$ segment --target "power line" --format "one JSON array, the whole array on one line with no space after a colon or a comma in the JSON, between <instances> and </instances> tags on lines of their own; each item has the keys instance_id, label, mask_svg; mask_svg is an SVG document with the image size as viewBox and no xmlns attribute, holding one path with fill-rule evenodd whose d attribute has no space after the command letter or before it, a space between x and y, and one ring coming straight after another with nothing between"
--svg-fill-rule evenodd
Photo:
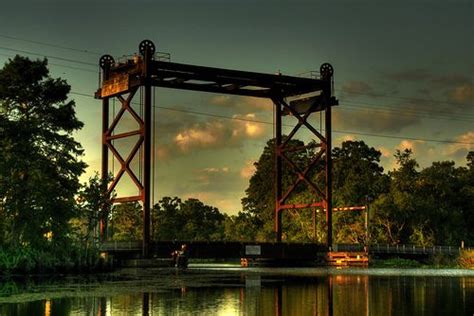
<instances>
[{"instance_id":1,"label":"power line","mask_svg":"<svg viewBox=\"0 0 474 316\"><path fill-rule=\"evenodd\" d=\"M21 41L32 43L40 45L53 47L95 55L101 55L100 53L87 50L74 48L50 43L15 37L7 35L0 35L0 37ZM460 118L461 121L465 121L466 115L455 117L452 113L441 111L435 111L431 109L428 112L404 108L399 106L395 106L385 105L385 106L366 103L363 104L383 108L393 108L396 110L404 110L412 113L431 114L434 112L447 115L449 117ZM22 50L3 47L0 47L2 49L19 52L40 56L72 62L88 65L97 66L96 64L80 61L76 59L70 59L54 56L48 56L41 54ZM396 99L408 100L417 102L422 101L443 104L458 106L459 105L465 106L467 104L457 103L459 104L418 98L398 97L392 97L381 94L377 94L378 97ZM356 94L370 96L374 97L374 93L367 93L355 91L351 91L352 94ZM64 67L92 72L90 69L73 68L68 66L62 66ZM338 92L345 92L341 89L334 89ZM402 112L396 111L399 115ZM344 102L350 102L349 100ZM427 118L431 117L426 116Z\"/></svg>"},{"instance_id":2,"label":"power line","mask_svg":"<svg viewBox=\"0 0 474 316\"><path fill-rule=\"evenodd\" d=\"M77 67L67 65L52 63L51 64L48 60L48 65L52 65L54 66L67 68L77 70L79 70L96 74L99 72L97 71L96 71L88 69ZM11 58L15 56L0 53L0 56L3 56Z\"/></svg>"},{"instance_id":3,"label":"power line","mask_svg":"<svg viewBox=\"0 0 474 316\"><path fill-rule=\"evenodd\" d=\"M350 102L351 105L344 105L343 107L337 108L337 110L348 111L362 111L362 109L367 109L376 112L393 114L410 117L417 117L438 120L460 121L467 122L474 122L474 119L467 119L471 116L464 117L458 116L451 115L453 116L442 116L436 115L438 116L423 114L424 113L417 114L419 113L413 113L402 111L391 110L387 109L383 109L375 107L365 106L363 104L355 103Z\"/></svg>"},{"instance_id":4,"label":"power line","mask_svg":"<svg viewBox=\"0 0 474 316\"><path fill-rule=\"evenodd\" d=\"M395 110L398 112L403 111L409 113L432 114L437 114L441 115L450 116L457 115L453 113L452 112L444 111L429 109L426 110L422 108L421 109L417 108L416 109L405 107L394 105L380 104L379 102L378 104L363 102L353 101L349 101L342 99L340 99L340 103L346 103L346 102L358 104L362 104L378 108L391 109ZM463 117L470 116L474 118L474 115L464 114L459 114L456 116Z\"/></svg>"},{"instance_id":5,"label":"power line","mask_svg":"<svg viewBox=\"0 0 474 316\"><path fill-rule=\"evenodd\" d=\"M345 131L340 131L332 130L336 133L350 133L358 135L399 139L405 139L426 141L433 142L449 143L466 144L471 145L471 143L444 140L422 139L411 137L402 137L391 135L385 135L365 133ZM211 117L244 121L265 124L274 124L269 122L234 117L230 117L216 114L199 112L195 111L174 109L162 107L157 107L167 110L184 112L197 115L205 115ZM97 67L97 65L92 63L71 59L55 56L50 56L29 51L10 48L0 46L0 49L11 51L18 52L55 59ZM2 37L25 41L38 44L76 51L96 54L100 54L85 50L81 50L64 46L29 40L11 37L12 36L0 35ZM461 118L455 117L451 115L451 118L439 117L440 119L444 119L456 121L464 121L471 122L471 120L466 120ZM63 65L56 65L58 66L87 71L97 73L89 69L74 67ZM404 98L400 97L398 99L415 100L424 100L422 99ZM86 94L75 93L73 94L92 97ZM424 101L437 102L425 99ZM424 116L428 118L436 119L433 117ZM446 103L444 102L438 101L437 103ZM376 110L382 112L385 110ZM399 114L404 112L395 112ZM417 114L415 115L419 116L421 115Z\"/></svg>"},{"instance_id":6,"label":"power line","mask_svg":"<svg viewBox=\"0 0 474 316\"><path fill-rule=\"evenodd\" d=\"M396 99L404 100L409 101L418 102L422 101L434 103L450 105L455 106L465 106L468 104L464 103L457 103L442 101L433 100L421 98L416 98L400 96L388 96L381 94L383 93L377 94L377 92L373 93L369 93L354 91L352 91L348 94L356 94L374 97L374 95L381 98ZM334 89L339 92L344 92L344 90L340 89Z\"/></svg>"},{"instance_id":7,"label":"power line","mask_svg":"<svg viewBox=\"0 0 474 316\"><path fill-rule=\"evenodd\" d=\"M90 65L96 67L98 67L98 64L95 64L87 62L71 59L55 56L47 55L33 52L29 51L22 50L5 47L1 47L0 45L0 49L11 51L18 52L26 54L44 57L60 60L69 62L81 64L86 65Z\"/></svg>"},{"instance_id":8,"label":"power line","mask_svg":"<svg viewBox=\"0 0 474 316\"><path fill-rule=\"evenodd\" d=\"M79 49L60 45L49 43L33 40L15 37L7 35L0 34L0 37L9 39L19 41L30 43L57 48L84 53L94 55L102 55L101 53L84 49Z\"/></svg>"},{"instance_id":9,"label":"power line","mask_svg":"<svg viewBox=\"0 0 474 316\"><path fill-rule=\"evenodd\" d=\"M31 43L39 45L46 46L68 50L83 53L89 54L97 56L102 55L101 53L84 49L79 49L71 47L56 44L33 40L16 37L2 34L0 34L0 37L20 41ZM467 104L461 103L457 103L442 101L432 100L421 98L416 98L391 96L387 96L382 93L370 93L355 91L351 91L350 94L357 94L361 95L372 96L377 95L377 97L387 98L392 99L397 99L417 102L422 101L441 104L452 105L456 106L460 105L463 106ZM26 51L17 50L6 48L1 49L5 49L17 51L26 53ZM340 89L334 89L340 92L344 92L344 90ZM30 52L30 54L38 55L43 56L42 54L38 54ZM60 59L59 57L55 57L49 56L49 58L53 58ZM302 73L296 75L299 76L310 72ZM85 63L77 60L72 62ZM96 64L86 63L85 64L97 66L95 65ZM66 61L71 61L70 59Z\"/></svg>"},{"instance_id":10,"label":"power line","mask_svg":"<svg viewBox=\"0 0 474 316\"><path fill-rule=\"evenodd\" d=\"M343 134L351 134L365 136L377 137L395 139L405 140L422 141L429 142L448 143L455 144L474 145L474 143L464 142L449 140L430 139L426 138L406 137L391 135L358 132L354 131L337 130L333 130L334 133ZM160 106L153 105L156 108L163 109L165 110L203 116L225 119L256 123L269 125L273 125L273 122L258 120L236 117L222 115L211 113L197 111L184 109L179 109ZM94 97L88 94L75 92L71 92L71 94L83 96L92 98ZM295 126L285 124L282 126L289 127L293 127Z\"/></svg>"}]
</instances>

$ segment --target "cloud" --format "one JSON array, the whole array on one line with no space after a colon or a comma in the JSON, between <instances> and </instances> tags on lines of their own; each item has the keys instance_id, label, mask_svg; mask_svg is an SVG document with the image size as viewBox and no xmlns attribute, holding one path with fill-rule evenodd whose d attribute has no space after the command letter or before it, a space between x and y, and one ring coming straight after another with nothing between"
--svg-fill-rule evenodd
<instances>
[{"instance_id":1,"label":"cloud","mask_svg":"<svg viewBox=\"0 0 474 316\"><path fill-rule=\"evenodd\" d=\"M471 84L466 84L460 85L456 87L449 92L449 100L456 103L473 103L474 101L474 84L470 83Z\"/></svg>"},{"instance_id":2,"label":"cloud","mask_svg":"<svg viewBox=\"0 0 474 316\"><path fill-rule=\"evenodd\" d=\"M364 95L368 95L374 97L380 96L382 94L378 94L374 92L372 87L367 83L362 81L350 81L343 84L341 90L342 93L341 98L343 98L346 96L352 97L353 96Z\"/></svg>"},{"instance_id":3,"label":"cloud","mask_svg":"<svg viewBox=\"0 0 474 316\"><path fill-rule=\"evenodd\" d=\"M254 164L255 162L251 160L247 161L246 161L244 166L241 168L240 173L240 177L244 179L250 179L255 172L256 170L256 168Z\"/></svg>"},{"instance_id":4,"label":"cloud","mask_svg":"<svg viewBox=\"0 0 474 316\"><path fill-rule=\"evenodd\" d=\"M266 135L266 128L263 124L251 121L256 119L255 113L245 115L233 115L234 118L244 120L231 120L227 121L220 119L215 119L204 122L196 123L191 127L180 131L174 136L173 141L176 147L183 153L189 152L190 150L201 149L231 147L241 146L246 139L258 139Z\"/></svg>"},{"instance_id":5,"label":"cloud","mask_svg":"<svg viewBox=\"0 0 474 316\"><path fill-rule=\"evenodd\" d=\"M402 116L401 114L394 111L387 111L376 109L360 108L356 110L345 110L343 105L339 108L335 108L333 116L334 129L356 129L358 130L363 129L372 132L400 132L403 128L414 125L420 122L420 118L412 113L405 111Z\"/></svg>"},{"instance_id":6,"label":"cloud","mask_svg":"<svg viewBox=\"0 0 474 316\"><path fill-rule=\"evenodd\" d=\"M273 104L271 100L263 98L247 97L243 97L222 95L218 95L211 98L209 102L212 105L218 106L220 108L224 108L228 110L233 113L244 114L252 113L271 112L273 107Z\"/></svg>"},{"instance_id":7,"label":"cloud","mask_svg":"<svg viewBox=\"0 0 474 316\"><path fill-rule=\"evenodd\" d=\"M474 131L469 131L456 137L455 140L457 143L448 145L443 153L454 158L454 160L458 160L464 162L468 152L474 150Z\"/></svg>"},{"instance_id":8,"label":"cloud","mask_svg":"<svg viewBox=\"0 0 474 316\"><path fill-rule=\"evenodd\" d=\"M392 156L393 155L392 151L385 147L382 146L376 149L381 152L383 158L388 158Z\"/></svg>"},{"instance_id":9,"label":"cloud","mask_svg":"<svg viewBox=\"0 0 474 316\"><path fill-rule=\"evenodd\" d=\"M228 131L222 121L215 121L213 122L207 122L203 124L196 124L193 128L186 129L180 132L174 137L174 141L177 146L182 151L187 151L193 148L202 148L211 147L219 143L223 140L223 136L228 136Z\"/></svg>"},{"instance_id":10,"label":"cloud","mask_svg":"<svg viewBox=\"0 0 474 316\"><path fill-rule=\"evenodd\" d=\"M432 75L430 82L439 87L443 87L447 85L451 86L455 86L468 84L472 82L472 79L471 79L467 76L463 74L453 73L449 73L451 74L436 75Z\"/></svg>"},{"instance_id":11,"label":"cloud","mask_svg":"<svg viewBox=\"0 0 474 316\"><path fill-rule=\"evenodd\" d=\"M393 72L386 73L385 72L384 77L390 80L399 81L419 81L430 80L433 76L431 72L430 72L426 69L421 68L417 68L415 69L410 69Z\"/></svg>"},{"instance_id":12,"label":"cloud","mask_svg":"<svg viewBox=\"0 0 474 316\"><path fill-rule=\"evenodd\" d=\"M196 198L207 204L218 207L220 211L231 213L237 213L241 208L240 198L242 196L245 185L244 181L239 177L239 171L226 166L221 167L210 167L199 169L193 171L194 181L188 185L180 187L179 190L178 195L187 198Z\"/></svg>"},{"instance_id":13,"label":"cloud","mask_svg":"<svg viewBox=\"0 0 474 316\"><path fill-rule=\"evenodd\" d=\"M401 151L402 151L406 149L410 149L414 152L422 147L419 146L422 146L427 143L426 142L421 140L402 140L395 148Z\"/></svg>"},{"instance_id":14,"label":"cloud","mask_svg":"<svg viewBox=\"0 0 474 316\"><path fill-rule=\"evenodd\" d=\"M394 156L396 150L404 151L406 149L411 149L413 153L413 157L416 159L420 166L426 166L431 164L435 160L439 160L439 152L437 155L435 148L424 141L418 140L403 140L395 146L393 150L383 147L377 148L382 154L382 163L385 170L392 170L397 169L401 166L398 165Z\"/></svg>"}]
</instances>

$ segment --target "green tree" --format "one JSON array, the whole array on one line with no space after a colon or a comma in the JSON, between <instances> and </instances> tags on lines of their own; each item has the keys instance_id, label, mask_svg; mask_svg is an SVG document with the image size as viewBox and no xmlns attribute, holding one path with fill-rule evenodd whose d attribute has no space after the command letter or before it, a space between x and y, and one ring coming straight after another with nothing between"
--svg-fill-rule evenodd
<instances>
[{"instance_id":1,"label":"green tree","mask_svg":"<svg viewBox=\"0 0 474 316\"><path fill-rule=\"evenodd\" d=\"M417 215L418 204L422 202L417 199L414 193L416 189L419 177L418 164L412 156L413 154L409 148L403 151L397 150L395 157L399 168L390 172L390 187L389 191L379 195L371 205L371 209L373 213L371 221L374 225L371 225L374 239L380 242L396 243L408 243L411 233L412 223Z\"/></svg>"},{"instance_id":2,"label":"green tree","mask_svg":"<svg viewBox=\"0 0 474 316\"><path fill-rule=\"evenodd\" d=\"M333 202L335 207L363 206L367 204L369 199L379 195L380 193L388 191L389 182L389 178L383 174L383 169L380 165L380 161L381 153L374 148L367 145L362 141L345 141L338 147L333 148ZM335 238L336 242L364 243L366 234L365 229L365 214L361 211L345 211L335 213L333 225L335 232Z\"/></svg>"},{"instance_id":3,"label":"green tree","mask_svg":"<svg viewBox=\"0 0 474 316\"><path fill-rule=\"evenodd\" d=\"M182 202L178 197L170 198L172 197L163 197L154 207L152 211L152 235L154 240L174 240L181 239L181 234L180 230L184 225L186 219L181 216L180 209Z\"/></svg>"},{"instance_id":4,"label":"green tree","mask_svg":"<svg viewBox=\"0 0 474 316\"><path fill-rule=\"evenodd\" d=\"M46 234L52 233L52 243L59 243L65 239L70 230L69 221L75 214L75 196L80 186L78 178L86 166L79 158L83 152L80 144L73 139L72 133L80 129L83 125L76 117L74 101L67 99L71 88L64 80L50 77L46 59L33 61L24 57L17 56L8 61L0 71L0 129L2 136L0 140L0 198L3 218L9 225L9 234L3 237L11 245L27 244L38 248L47 242Z\"/></svg>"},{"instance_id":5,"label":"green tree","mask_svg":"<svg viewBox=\"0 0 474 316\"><path fill-rule=\"evenodd\" d=\"M114 205L111 211L110 218L110 228L113 241L114 240L142 240L143 225L142 210L142 206L137 202L130 202Z\"/></svg>"},{"instance_id":6,"label":"green tree","mask_svg":"<svg viewBox=\"0 0 474 316\"><path fill-rule=\"evenodd\" d=\"M73 221L75 228L75 232L78 233L78 237L88 247L92 243L98 239L98 224L101 219L109 220L110 211L112 206L111 198L114 197L107 194L109 178L104 181L96 173L94 176L90 177L88 183L84 184L79 192L77 200L78 204L78 211L76 217Z\"/></svg>"},{"instance_id":7,"label":"green tree","mask_svg":"<svg viewBox=\"0 0 474 316\"><path fill-rule=\"evenodd\" d=\"M235 241L251 241L255 240L258 232L259 223L256 223L256 218L252 215L246 212L240 212L236 215L226 216L224 223L224 232L226 240Z\"/></svg>"},{"instance_id":8,"label":"green tree","mask_svg":"<svg viewBox=\"0 0 474 316\"><path fill-rule=\"evenodd\" d=\"M274 225L275 195L275 139L270 139L267 143L259 159L255 164L256 170L249 181L249 185L245 192L246 196L242 199L243 211L251 216L258 232L255 237L258 241L271 241L275 240ZM282 239L289 241L297 240L301 241L306 240L310 240L314 237L306 229L311 221L311 213L307 210L284 210L282 218ZM288 157L300 170L304 170L308 165L315 154L314 143L311 143L306 150L294 151L289 151L285 153ZM320 197L315 198L315 194L307 188L305 184L300 183L289 197L286 203L304 203L313 202ZM282 189L283 195L296 181L298 176L284 159L282 162ZM288 142L288 147L301 148L306 144L299 140L293 139ZM321 163L314 168L312 173L308 174L308 178L314 178L317 170L321 170ZM323 178L314 179L315 182L320 182Z\"/></svg>"},{"instance_id":9,"label":"green tree","mask_svg":"<svg viewBox=\"0 0 474 316\"><path fill-rule=\"evenodd\" d=\"M155 240L198 240L202 241L207 240L224 240L224 226L225 216L219 212L217 208L206 205L197 199L189 199L183 202L178 198L165 197L156 204L153 210L153 236Z\"/></svg>"}]
</instances>

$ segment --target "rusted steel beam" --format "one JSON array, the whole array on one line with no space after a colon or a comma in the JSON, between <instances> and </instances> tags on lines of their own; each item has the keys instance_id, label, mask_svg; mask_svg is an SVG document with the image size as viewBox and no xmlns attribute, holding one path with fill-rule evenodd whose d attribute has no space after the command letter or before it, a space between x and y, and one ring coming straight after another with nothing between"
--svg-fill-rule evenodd
<instances>
[{"instance_id":1,"label":"rusted steel beam","mask_svg":"<svg viewBox=\"0 0 474 316\"><path fill-rule=\"evenodd\" d=\"M159 61L152 61L152 76L160 76L160 72L166 72L167 77L174 75L178 78L182 75L195 80L211 81L220 82L218 81L228 82L234 80L242 82L249 85L271 88L276 87L284 92L294 87L304 87L311 91L322 90L324 86L325 82L318 79L314 79L290 76L278 74L277 75L219 68L209 67L176 63Z\"/></svg>"},{"instance_id":2,"label":"rusted steel beam","mask_svg":"<svg viewBox=\"0 0 474 316\"><path fill-rule=\"evenodd\" d=\"M107 138L106 140L109 123L109 98L104 98L102 101L103 105L102 110L102 138L101 171L101 180L104 182L108 180L108 161L109 157L108 153ZM107 239L107 222L105 218L101 217L99 220L99 238L102 242ZM104 208L102 214L107 214L109 210Z\"/></svg>"},{"instance_id":3,"label":"rusted steel beam","mask_svg":"<svg viewBox=\"0 0 474 316\"><path fill-rule=\"evenodd\" d=\"M142 200L142 196L140 195L136 195L138 196L133 196L121 197L112 199L112 202L115 203L123 203L136 201L140 201Z\"/></svg>"},{"instance_id":4,"label":"rusted steel beam","mask_svg":"<svg viewBox=\"0 0 474 316\"><path fill-rule=\"evenodd\" d=\"M295 173L299 175L297 179L293 185L289 188L279 203L284 204L286 200L300 182L304 179L308 181L312 182L311 180L307 178L307 174L312 168L321 158L322 154L326 151L322 148L316 155L310 163L303 172L299 173L298 173L298 169L291 161L291 163L294 169L296 167ZM325 195L318 189L317 193L318 193L321 198L325 199ZM282 155L284 158L289 160L286 155ZM317 188L315 184L313 183L313 186Z\"/></svg>"},{"instance_id":5,"label":"rusted steel beam","mask_svg":"<svg viewBox=\"0 0 474 316\"><path fill-rule=\"evenodd\" d=\"M308 203L294 204L290 204L282 205L281 204L280 209L299 209L306 208L321 207L324 205L324 201L320 201L320 202Z\"/></svg>"},{"instance_id":6,"label":"rusted steel beam","mask_svg":"<svg viewBox=\"0 0 474 316\"><path fill-rule=\"evenodd\" d=\"M142 255L145 259L150 257L150 245L151 235L150 224L151 226L150 217L151 189L151 141L152 119L152 83L151 78L152 60L155 50L155 46L151 41L146 44L143 41L140 45L141 53L144 60L144 70L143 74L144 84L144 141L143 168L143 187L141 191L143 198L143 238Z\"/></svg>"},{"instance_id":7,"label":"rusted steel beam","mask_svg":"<svg viewBox=\"0 0 474 316\"><path fill-rule=\"evenodd\" d=\"M333 211L355 211L366 210L366 206L353 206L351 207L345 207L333 208Z\"/></svg>"},{"instance_id":8,"label":"rusted steel beam","mask_svg":"<svg viewBox=\"0 0 474 316\"><path fill-rule=\"evenodd\" d=\"M311 149L321 147L323 146L319 143L311 143L311 144L300 146L289 147L285 147L281 148L281 151L284 152L296 152Z\"/></svg>"},{"instance_id":9,"label":"rusted steel beam","mask_svg":"<svg viewBox=\"0 0 474 316\"><path fill-rule=\"evenodd\" d=\"M160 81L155 79L153 81L153 85L156 86L175 89L196 91L205 92L245 96L265 98L268 98L271 92L271 89L261 90L254 90L238 88L230 90L229 88L217 86L216 83L208 84L194 84L186 82L174 82Z\"/></svg>"},{"instance_id":10,"label":"rusted steel beam","mask_svg":"<svg viewBox=\"0 0 474 316\"><path fill-rule=\"evenodd\" d=\"M282 141L282 110L281 106L278 102L274 102L275 110L275 220L274 227L276 235L276 241L281 243L282 239L282 216L280 204L281 199L282 195L282 153L280 152Z\"/></svg>"},{"instance_id":11,"label":"rusted steel beam","mask_svg":"<svg viewBox=\"0 0 474 316\"><path fill-rule=\"evenodd\" d=\"M325 189L326 201L326 209L328 210L326 213L327 235L327 246L331 251L333 242L332 237L332 178L332 125L331 106L327 106L325 112L325 140L326 138L325 146L326 152L325 159L325 175L326 185Z\"/></svg>"},{"instance_id":12,"label":"rusted steel beam","mask_svg":"<svg viewBox=\"0 0 474 316\"><path fill-rule=\"evenodd\" d=\"M126 138L131 136L143 134L141 130L136 130L134 131L117 134L111 136L107 136L106 139L109 140L113 140L117 139Z\"/></svg>"}]
</instances>

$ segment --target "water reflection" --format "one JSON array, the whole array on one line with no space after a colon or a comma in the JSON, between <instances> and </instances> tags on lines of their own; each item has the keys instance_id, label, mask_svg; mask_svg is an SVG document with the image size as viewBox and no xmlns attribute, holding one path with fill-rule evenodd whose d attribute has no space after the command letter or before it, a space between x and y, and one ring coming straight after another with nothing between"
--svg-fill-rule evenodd
<instances>
[{"instance_id":1,"label":"water reflection","mask_svg":"<svg viewBox=\"0 0 474 316\"><path fill-rule=\"evenodd\" d=\"M45 292L45 299L31 301L21 300L26 294L12 295L10 303L0 303L0 315L43 315L47 316L62 315L177 315L190 313L220 315L387 315L433 315L437 314L452 315L472 314L474 310L474 277L389 276L347 275L293 276L248 273L242 272L223 276L212 280L211 284L204 282L213 275L192 276L194 281L190 282L187 275L168 275L169 281L177 286L165 288L161 287L158 279L155 287L147 285L147 291L113 293L108 290L107 284L100 284L99 289L103 287L102 296L85 292L72 294L62 291L65 297L59 297L53 293ZM48 295L58 297L49 299ZM108 286L115 286L112 281Z\"/></svg>"}]
</instances>

